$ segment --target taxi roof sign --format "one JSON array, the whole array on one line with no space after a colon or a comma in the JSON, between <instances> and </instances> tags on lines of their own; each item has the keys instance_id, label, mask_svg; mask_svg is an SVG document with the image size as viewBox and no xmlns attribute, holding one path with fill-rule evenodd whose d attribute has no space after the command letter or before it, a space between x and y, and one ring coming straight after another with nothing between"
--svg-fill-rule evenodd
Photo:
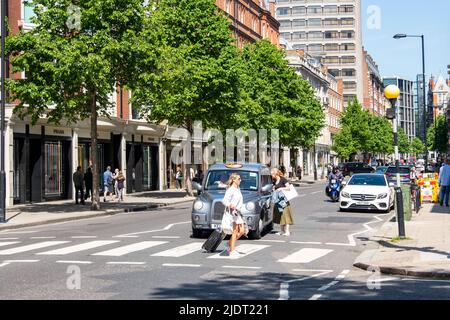
<instances>
[{"instance_id":1,"label":"taxi roof sign","mask_svg":"<svg viewBox=\"0 0 450 320\"><path fill-rule=\"evenodd\" d=\"M242 164L236 163L228 163L224 165L228 168L242 168L243 166Z\"/></svg>"}]
</instances>

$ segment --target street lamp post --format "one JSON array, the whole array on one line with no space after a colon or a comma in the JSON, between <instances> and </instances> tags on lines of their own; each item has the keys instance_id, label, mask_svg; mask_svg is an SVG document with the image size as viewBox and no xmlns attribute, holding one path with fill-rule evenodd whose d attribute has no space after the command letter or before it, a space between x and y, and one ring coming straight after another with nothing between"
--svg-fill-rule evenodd
<instances>
[{"instance_id":1,"label":"street lamp post","mask_svg":"<svg viewBox=\"0 0 450 320\"><path fill-rule=\"evenodd\" d=\"M401 34L397 34L392 37L395 39L407 38L408 37L421 38L422 46L422 77L423 85L422 83L423 89L423 108L424 112L422 122L423 120L423 133L425 149L425 172L428 168L428 159L427 134L426 132L427 128L427 111L426 100L425 67L425 52L424 35L413 35Z\"/></svg>"},{"instance_id":2,"label":"street lamp post","mask_svg":"<svg viewBox=\"0 0 450 320\"><path fill-rule=\"evenodd\" d=\"M6 67L5 58L5 42L6 28L5 24L6 0L1 0L1 12L0 16L1 24L0 22L1 36L1 66L0 64L1 72L1 87L0 124L0 129L1 133L0 144L1 151L0 152L0 223L6 223L6 185L5 162L5 106L6 108L5 99L5 77L6 73L5 71Z\"/></svg>"},{"instance_id":3,"label":"street lamp post","mask_svg":"<svg viewBox=\"0 0 450 320\"><path fill-rule=\"evenodd\" d=\"M406 237L405 232L404 216L403 203L403 198L402 191L400 183L400 167L399 158L398 135L398 129L397 110L396 105L397 99L400 94L400 89L395 85L390 85L385 88L384 92L385 96L391 103L391 108L396 112L390 112L393 122L394 144L395 157L396 171L396 177L397 187L395 188L396 194L396 203L397 219L399 231L399 237L402 238Z\"/></svg>"}]
</instances>

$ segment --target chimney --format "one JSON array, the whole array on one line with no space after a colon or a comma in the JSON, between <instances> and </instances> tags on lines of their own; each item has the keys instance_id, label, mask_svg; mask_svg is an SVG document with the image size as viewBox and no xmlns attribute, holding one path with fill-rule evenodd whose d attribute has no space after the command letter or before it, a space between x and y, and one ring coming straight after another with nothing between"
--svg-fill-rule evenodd
<instances>
[{"instance_id":1,"label":"chimney","mask_svg":"<svg viewBox=\"0 0 450 320\"><path fill-rule=\"evenodd\" d=\"M269 10L272 16L275 17L275 2L277 1L273 0L269 0Z\"/></svg>"}]
</instances>

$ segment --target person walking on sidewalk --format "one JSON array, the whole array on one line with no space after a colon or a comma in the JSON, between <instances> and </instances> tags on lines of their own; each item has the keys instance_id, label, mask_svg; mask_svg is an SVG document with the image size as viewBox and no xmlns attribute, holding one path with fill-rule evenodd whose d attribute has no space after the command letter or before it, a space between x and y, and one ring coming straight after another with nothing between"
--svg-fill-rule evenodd
<instances>
[{"instance_id":1,"label":"person walking on sidewalk","mask_svg":"<svg viewBox=\"0 0 450 320\"><path fill-rule=\"evenodd\" d=\"M235 244L237 240L248 233L248 228L241 213L243 205L243 197L239 187L241 182L241 177L236 173L232 173L229 179L228 183L228 187L223 199L222 202L226 208L230 211L233 216L233 231L230 239L228 243L228 247L224 250L228 251L230 257L235 258L241 256L235 249Z\"/></svg>"},{"instance_id":2,"label":"person walking on sidewalk","mask_svg":"<svg viewBox=\"0 0 450 320\"><path fill-rule=\"evenodd\" d=\"M122 171L123 170L119 170L115 180L116 180L116 186L118 194L118 200L119 202L123 202L123 195L124 187L125 177Z\"/></svg>"},{"instance_id":3,"label":"person walking on sidewalk","mask_svg":"<svg viewBox=\"0 0 450 320\"><path fill-rule=\"evenodd\" d=\"M114 192L116 199L119 199L118 182L117 178L119 174L120 170L117 168L116 168L114 173L113 173L112 177L114 181L113 184L114 188Z\"/></svg>"},{"instance_id":4,"label":"person walking on sidewalk","mask_svg":"<svg viewBox=\"0 0 450 320\"><path fill-rule=\"evenodd\" d=\"M290 236L289 226L294 224L290 203L288 202L286 207L282 211L275 208L274 213L273 222L276 224L280 224L281 228L281 232L277 233L279 235ZM288 191L290 190L290 185L288 181L280 170L274 167L271 171L273 182L273 190Z\"/></svg>"},{"instance_id":5,"label":"person walking on sidewalk","mask_svg":"<svg viewBox=\"0 0 450 320\"><path fill-rule=\"evenodd\" d=\"M86 200L90 197L91 199L93 195L92 191L93 189L93 176L91 167L88 167L85 174L84 175L84 181L86 189L85 195L84 199Z\"/></svg>"},{"instance_id":6,"label":"person walking on sidewalk","mask_svg":"<svg viewBox=\"0 0 450 320\"><path fill-rule=\"evenodd\" d=\"M78 194L80 193L81 204L85 205L83 185L84 179L84 175L81 169L81 166L78 166L76 171L73 175L73 181L75 189L75 203L78 204Z\"/></svg>"},{"instance_id":7,"label":"person walking on sidewalk","mask_svg":"<svg viewBox=\"0 0 450 320\"><path fill-rule=\"evenodd\" d=\"M446 207L449 207L450 187L450 158L447 158L444 165L440 168L438 183L440 187L439 200L440 206L443 206L445 200L445 203Z\"/></svg>"},{"instance_id":8,"label":"person walking on sidewalk","mask_svg":"<svg viewBox=\"0 0 450 320\"><path fill-rule=\"evenodd\" d=\"M114 181L111 170L111 166L108 166L106 170L103 174L104 195L104 202L108 201L106 199L108 193L110 193L111 200L113 200L113 191Z\"/></svg>"},{"instance_id":9,"label":"person walking on sidewalk","mask_svg":"<svg viewBox=\"0 0 450 320\"><path fill-rule=\"evenodd\" d=\"M182 167L177 167L177 169L175 177L177 186L177 190L182 190L182 186L183 174L181 168Z\"/></svg>"}]
</instances>

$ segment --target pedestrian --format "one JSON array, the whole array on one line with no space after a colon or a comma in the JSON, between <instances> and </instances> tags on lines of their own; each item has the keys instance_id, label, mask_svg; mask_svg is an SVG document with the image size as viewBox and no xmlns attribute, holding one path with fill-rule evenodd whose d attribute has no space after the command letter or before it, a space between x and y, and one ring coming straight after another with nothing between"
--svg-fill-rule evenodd
<instances>
[{"instance_id":1,"label":"pedestrian","mask_svg":"<svg viewBox=\"0 0 450 320\"><path fill-rule=\"evenodd\" d=\"M445 202L446 207L449 207L450 187L450 158L446 158L445 165L440 168L439 178L438 179L438 183L440 187L439 200L440 206L443 206L444 202Z\"/></svg>"},{"instance_id":2,"label":"pedestrian","mask_svg":"<svg viewBox=\"0 0 450 320\"><path fill-rule=\"evenodd\" d=\"M288 204L282 211L275 208L274 213L273 222L276 224L280 224L281 232L277 233L279 235L290 236L289 226L294 224L292 215L291 206L288 201ZM290 185L288 181L280 170L274 167L271 171L273 182L273 190L289 191Z\"/></svg>"},{"instance_id":3,"label":"pedestrian","mask_svg":"<svg viewBox=\"0 0 450 320\"><path fill-rule=\"evenodd\" d=\"M75 189L75 200L77 205L78 203L78 194L80 193L81 204L85 205L84 196L83 184L84 180L84 175L81 169L81 166L78 166L76 172L74 172L73 177L73 181Z\"/></svg>"},{"instance_id":4,"label":"pedestrian","mask_svg":"<svg viewBox=\"0 0 450 320\"><path fill-rule=\"evenodd\" d=\"M117 173L116 181L118 196L118 201L121 202L123 201L124 183L126 179L122 171L123 170L119 170L118 175Z\"/></svg>"},{"instance_id":5,"label":"pedestrian","mask_svg":"<svg viewBox=\"0 0 450 320\"><path fill-rule=\"evenodd\" d=\"M175 177L177 186L177 190L181 190L182 189L182 185L183 175L181 169L181 167L177 167L177 169Z\"/></svg>"},{"instance_id":6,"label":"pedestrian","mask_svg":"<svg viewBox=\"0 0 450 320\"><path fill-rule=\"evenodd\" d=\"M114 190L115 198L118 199L119 199L118 184L117 178L119 174L119 170L120 169L116 168L112 176L112 177L114 180L113 184L114 186Z\"/></svg>"},{"instance_id":7,"label":"pedestrian","mask_svg":"<svg viewBox=\"0 0 450 320\"><path fill-rule=\"evenodd\" d=\"M93 176L91 167L88 167L85 174L84 175L84 181L86 189L85 196L84 200L85 199L86 200L90 197L92 201L93 193Z\"/></svg>"},{"instance_id":8,"label":"pedestrian","mask_svg":"<svg viewBox=\"0 0 450 320\"><path fill-rule=\"evenodd\" d=\"M111 171L111 166L108 166L106 170L103 174L104 195L104 202L108 201L106 199L108 193L109 193L111 198L110 200L113 200L113 190L114 182L113 175Z\"/></svg>"},{"instance_id":9,"label":"pedestrian","mask_svg":"<svg viewBox=\"0 0 450 320\"><path fill-rule=\"evenodd\" d=\"M299 165L298 164L296 171L296 173L299 181L300 180L302 179L302 167Z\"/></svg>"},{"instance_id":10,"label":"pedestrian","mask_svg":"<svg viewBox=\"0 0 450 320\"><path fill-rule=\"evenodd\" d=\"M240 255L235 249L235 244L237 240L248 233L248 228L243 217L241 212L243 205L243 197L240 189L241 177L236 173L232 173L228 182L228 186L223 199L222 202L226 209L230 211L233 216L232 234L228 243L228 245L225 249L225 252L228 252L229 256L235 258L239 257Z\"/></svg>"}]
</instances>

